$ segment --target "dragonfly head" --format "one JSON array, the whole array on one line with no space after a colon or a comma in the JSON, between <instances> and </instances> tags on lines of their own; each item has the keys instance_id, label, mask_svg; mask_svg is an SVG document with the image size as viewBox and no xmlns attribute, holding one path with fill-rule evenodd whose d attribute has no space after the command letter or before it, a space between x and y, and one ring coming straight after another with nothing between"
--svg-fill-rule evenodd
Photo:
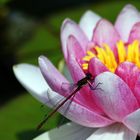
<instances>
[{"instance_id":1,"label":"dragonfly head","mask_svg":"<svg viewBox=\"0 0 140 140\"><path fill-rule=\"evenodd\" d=\"M92 75L90 73L86 73L86 76L87 80L91 80L92 79Z\"/></svg>"}]
</instances>

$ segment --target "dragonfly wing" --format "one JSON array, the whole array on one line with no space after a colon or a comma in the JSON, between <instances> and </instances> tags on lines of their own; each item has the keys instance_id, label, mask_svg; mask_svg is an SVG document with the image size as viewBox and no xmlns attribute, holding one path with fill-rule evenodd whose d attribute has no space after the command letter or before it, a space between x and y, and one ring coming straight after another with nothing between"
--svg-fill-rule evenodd
<instances>
[{"instance_id":1,"label":"dragonfly wing","mask_svg":"<svg viewBox=\"0 0 140 140\"><path fill-rule=\"evenodd\" d=\"M58 124L58 128L59 127L66 121L64 120L67 120L64 116L66 116L66 115L69 110L69 108L76 94L74 94L71 98L71 99L66 105L66 109L65 109L63 114L63 118L61 120Z\"/></svg>"},{"instance_id":2,"label":"dragonfly wing","mask_svg":"<svg viewBox=\"0 0 140 140\"><path fill-rule=\"evenodd\" d=\"M70 83L62 83L61 87L61 91L66 94L69 95L73 90L74 92L74 89L78 86L76 84Z\"/></svg>"},{"instance_id":3,"label":"dragonfly wing","mask_svg":"<svg viewBox=\"0 0 140 140\"><path fill-rule=\"evenodd\" d=\"M54 108L66 98L58 94L54 94L56 95L52 94L51 88L50 90L49 88L47 91L47 99L46 104L50 106L52 108Z\"/></svg>"},{"instance_id":4,"label":"dragonfly wing","mask_svg":"<svg viewBox=\"0 0 140 140\"><path fill-rule=\"evenodd\" d=\"M52 92L54 91L49 90L47 91L48 97L47 96L48 101L48 105L53 108L53 111L49 113L45 119L38 125L37 129L40 129L44 123L48 121L48 119L52 117L57 111L61 111L59 110L62 106L64 107L63 110L63 114L67 113L67 111L69 108L72 102L74 97L79 90L78 86L77 88L72 91L74 92L71 92L67 97L61 96L63 95L55 94L53 96Z\"/></svg>"}]
</instances>

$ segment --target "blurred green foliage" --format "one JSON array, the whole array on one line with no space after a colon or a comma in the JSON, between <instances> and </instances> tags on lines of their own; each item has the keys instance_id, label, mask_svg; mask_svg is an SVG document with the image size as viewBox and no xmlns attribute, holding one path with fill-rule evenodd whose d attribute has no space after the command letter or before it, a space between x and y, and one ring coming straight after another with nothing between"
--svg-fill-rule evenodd
<instances>
[{"instance_id":1,"label":"blurred green foliage","mask_svg":"<svg viewBox=\"0 0 140 140\"><path fill-rule=\"evenodd\" d=\"M36 128L37 126L44 117L49 110L47 111L46 107L41 105L38 101L33 98L28 94L26 92L26 94L19 96L14 100L10 102L5 106L0 109L0 139L5 140L17 140L15 139L24 140L30 140L39 134L51 128L55 127L58 122L59 116L57 113L56 116L48 122L48 125L42 130L37 131Z\"/></svg>"},{"instance_id":2,"label":"blurred green foliage","mask_svg":"<svg viewBox=\"0 0 140 140\"><path fill-rule=\"evenodd\" d=\"M63 58L61 51L60 36L59 37L60 31L60 27L63 20L67 17L71 18L76 21L78 22L80 18L81 15L88 9L90 9L97 13L103 17L108 19L114 22L119 12L123 7L125 4L130 3L130 1L125 0L127 1L117 1L106 3L95 4L88 6L75 8L62 10L62 11L52 15L50 17L46 17L46 19L40 22L38 22L32 33L29 38L25 40L18 44L19 45L14 46L14 53L17 59L17 63L23 63L21 62L28 63L37 64L38 62L37 63L38 56L43 54L45 55L57 66L59 60ZM0 139L5 140L28 140L42 132L37 132L35 129L40 120L41 120L47 111L49 109L44 109L40 108L41 104L32 97L31 95L27 94L23 94L20 96L8 103L4 106L0 108ZM53 119L49 121L49 123L45 126L45 130L47 130L56 126L56 125L59 120L60 116L57 114ZM131 1L131 3L135 5L136 7L140 9L140 5L138 1ZM4 2L7 0L1 0L0 3Z\"/></svg>"},{"instance_id":3,"label":"blurred green foliage","mask_svg":"<svg viewBox=\"0 0 140 140\"><path fill-rule=\"evenodd\" d=\"M0 0L0 6L2 6L11 0Z\"/></svg>"}]
</instances>

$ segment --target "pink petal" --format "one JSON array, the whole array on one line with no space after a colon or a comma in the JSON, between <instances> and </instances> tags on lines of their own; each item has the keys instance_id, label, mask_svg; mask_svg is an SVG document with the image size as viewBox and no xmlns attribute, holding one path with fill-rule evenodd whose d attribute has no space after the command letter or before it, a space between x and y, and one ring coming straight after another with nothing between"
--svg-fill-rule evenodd
<instances>
[{"instance_id":1,"label":"pink petal","mask_svg":"<svg viewBox=\"0 0 140 140\"><path fill-rule=\"evenodd\" d=\"M100 60L96 58L92 58L89 63L88 69L89 73L91 73L93 77L95 77L101 73L107 71L109 71L106 67Z\"/></svg>"},{"instance_id":2,"label":"pink petal","mask_svg":"<svg viewBox=\"0 0 140 140\"><path fill-rule=\"evenodd\" d=\"M123 62L125 63L121 63L116 70L115 74L117 75L125 81L130 88L137 99L138 99L138 100L140 104L140 94L139 92L140 86L139 82L140 72L139 68L134 64L130 62Z\"/></svg>"},{"instance_id":3,"label":"pink petal","mask_svg":"<svg viewBox=\"0 0 140 140\"><path fill-rule=\"evenodd\" d=\"M128 115L124 118L123 123L131 130L137 133L140 133L140 109L137 110Z\"/></svg>"},{"instance_id":4,"label":"pink petal","mask_svg":"<svg viewBox=\"0 0 140 140\"><path fill-rule=\"evenodd\" d=\"M34 139L35 140L86 140L86 138L90 136L92 132L93 134L93 132L98 129L94 128L96 129L81 126L81 125L76 124L72 122L70 123L68 123L59 127L60 128L56 128L42 134Z\"/></svg>"},{"instance_id":5,"label":"pink petal","mask_svg":"<svg viewBox=\"0 0 140 140\"><path fill-rule=\"evenodd\" d=\"M41 71L45 79L51 88L55 91L60 93L65 96L67 96L67 95L62 89L62 83L69 83L67 80L55 67L45 56L40 56L39 59L39 63Z\"/></svg>"},{"instance_id":6,"label":"pink petal","mask_svg":"<svg viewBox=\"0 0 140 140\"><path fill-rule=\"evenodd\" d=\"M117 68L115 72L115 74L122 78L127 84L131 89L133 92L134 88L134 87L136 83L137 79L140 74L140 71L138 67L134 64L130 62L123 62L125 63L121 63Z\"/></svg>"},{"instance_id":7,"label":"pink petal","mask_svg":"<svg viewBox=\"0 0 140 140\"><path fill-rule=\"evenodd\" d=\"M130 5L127 5L123 8L118 17L115 23L115 27L119 33L123 41L127 42L128 40L129 35L132 28L135 23L140 21L140 15L137 9L133 6L129 4Z\"/></svg>"},{"instance_id":8,"label":"pink petal","mask_svg":"<svg viewBox=\"0 0 140 140\"><path fill-rule=\"evenodd\" d=\"M114 120L121 122L123 118L130 113L139 108L139 106L136 99L128 86L123 80L116 75L110 72L105 72L103 73L102 73L95 78L95 83L93 84L97 85L99 83L103 83L99 85L97 90L94 90L94 93L93 93L96 98L96 103L97 101L99 105L108 116Z\"/></svg>"},{"instance_id":9,"label":"pink petal","mask_svg":"<svg viewBox=\"0 0 140 140\"><path fill-rule=\"evenodd\" d=\"M140 22L136 22L138 23L134 24L134 26L133 26L131 31L130 34L128 41L130 43L131 43L135 40L136 40L140 41Z\"/></svg>"},{"instance_id":10,"label":"pink petal","mask_svg":"<svg viewBox=\"0 0 140 140\"><path fill-rule=\"evenodd\" d=\"M139 103L140 105L140 73L137 79L137 81L135 81L135 86L133 91L135 96L136 96L137 100Z\"/></svg>"},{"instance_id":11,"label":"pink petal","mask_svg":"<svg viewBox=\"0 0 140 140\"><path fill-rule=\"evenodd\" d=\"M69 36L68 41L67 39L67 43L68 51L71 51L67 53L70 54L68 53L72 54L74 56L76 61L80 64L82 63L82 59L85 55L84 51L79 43L74 36ZM69 59L65 60L68 61L68 60Z\"/></svg>"},{"instance_id":12,"label":"pink petal","mask_svg":"<svg viewBox=\"0 0 140 140\"><path fill-rule=\"evenodd\" d=\"M77 52L76 48L77 48L79 52L80 50L80 46L77 41L73 38L75 37L70 36L67 43L67 55L68 53L67 60L67 64L72 77L75 83L80 80L84 77L85 77L85 75L81 67L76 59L77 56L75 55L79 55L73 51L76 51ZM83 50L81 54L81 52L78 53L80 54L79 57L83 56ZM74 42L76 42L76 45L74 45Z\"/></svg>"},{"instance_id":13,"label":"pink petal","mask_svg":"<svg viewBox=\"0 0 140 140\"><path fill-rule=\"evenodd\" d=\"M68 100L58 111L59 112L67 118L74 122L79 124L83 126L90 127L99 127L106 126L113 123L114 121L111 120L106 117L105 117L101 115L100 115L84 106L81 105L75 102ZM51 107L53 107L60 104L63 98L64 100L65 98L57 93L52 91L48 91L48 97L46 97L46 104Z\"/></svg>"},{"instance_id":14,"label":"pink petal","mask_svg":"<svg viewBox=\"0 0 140 140\"><path fill-rule=\"evenodd\" d=\"M136 140L137 134L131 131L124 126L125 125L119 124L114 124L112 125L107 127L101 128L96 131L88 138L86 139L89 140Z\"/></svg>"},{"instance_id":15,"label":"pink petal","mask_svg":"<svg viewBox=\"0 0 140 140\"><path fill-rule=\"evenodd\" d=\"M62 73L63 73L66 78L66 80L67 78L70 83L74 82L73 81L71 75L67 66L65 62L63 61L65 60L61 60L60 64L59 62L59 67L58 68L61 72Z\"/></svg>"},{"instance_id":16,"label":"pink petal","mask_svg":"<svg viewBox=\"0 0 140 140\"><path fill-rule=\"evenodd\" d=\"M110 22L104 19L103 19L99 21L94 31L93 38L93 42L98 45L100 46L104 45L102 44L105 43L109 45L114 52L116 52L116 46L115 48L116 42L120 40L120 36L119 35L113 26Z\"/></svg>"},{"instance_id":17,"label":"pink petal","mask_svg":"<svg viewBox=\"0 0 140 140\"><path fill-rule=\"evenodd\" d=\"M80 21L79 25L83 31L84 31L90 41L92 39L93 31L97 23L101 18L100 16L89 10L85 12Z\"/></svg>"},{"instance_id":18,"label":"pink petal","mask_svg":"<svg viewBox=\"0 0 140 140\"><path fill-rule=\"evenodd\" d=\"M84 51L86 50L86 46L88 42L88 40L85 34L76 23L69 19L66 19L63 23L61 29L61 37L62 47L65 59L67 59L67 41L68 37L72 35L73 36L75 37L80 44Z\"/></svg>"}]
</instances>

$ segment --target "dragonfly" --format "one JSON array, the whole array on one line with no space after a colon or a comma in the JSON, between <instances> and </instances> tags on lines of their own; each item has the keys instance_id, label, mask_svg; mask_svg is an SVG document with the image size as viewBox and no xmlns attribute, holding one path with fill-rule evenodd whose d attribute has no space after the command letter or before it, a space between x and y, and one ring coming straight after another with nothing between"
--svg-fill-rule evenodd
<instances>
[{"instance_id":1,"label":"dragonfly","mask_svg":"<svg viewBox=\"0 0 140 140\"><path fill-rule=\"evenodd\" d=\"M94 88L92 85L92 84L94 81L94 79L90 73L86 73L85 77L80 80L74 85L76 85L76 89L75 87L73 91L72 89L72 92L59 104L57 104L59 105L55 107L53 111L49 113L45 119L37 126L37 130L38 130L52 117L65 103L70 99L75 96L77 92L81 89L82 89L83 86L88 85L89 85L90 89L92 90L96 90L99 84L100 84L102 83L98 83Z\"/></svg>"}]
</instances>

